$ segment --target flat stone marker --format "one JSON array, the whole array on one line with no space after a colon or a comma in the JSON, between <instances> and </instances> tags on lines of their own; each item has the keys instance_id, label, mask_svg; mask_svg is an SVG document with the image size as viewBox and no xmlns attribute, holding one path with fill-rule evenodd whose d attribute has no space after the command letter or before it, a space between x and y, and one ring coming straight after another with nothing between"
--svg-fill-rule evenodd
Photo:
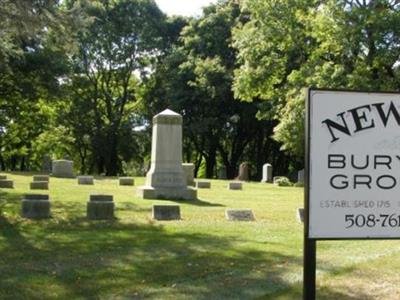
<instances>
[{"instance_id":1,"label":"flat stone marker","mask_svg":"<svg viewBox=\"0 0 400 300\"><path fill-rule=\"evenodd\" d=\"M173 199L192 200L197 199L197 190L192 187L187 186L187 181L185 173L182 166L182 116L168 109L153 117L151 166L146 176L146 182L144 186L138 187L137 191L139 196L144 199Z\"/></svg>"},{"instance_id":2,"label":"flat stone marker","mask_svg":"<svg viewBox=\"0 0 400 300\"><path fill-rule=\"evenodd\" d=\"M296 216L299 223L304 223L304 208L299 208L298 207Z\"/></svg>"},{"instance_id":3,"label":"flat stone marker","mask_svg":"<svg viewBox=\"0 0 400 300\"><path fill-rule=\"evenodd\" d=\"M249 163L245 162L244 162L240 164L239 169L239 174L237 178L237 180L244 181L249 181L250 176L249 175Z\"/></svg>"},{"instance_id":4,"label":"flat stone marker","mask_svg":"<svg viewBox=\"0 0 400 300\"><path fill-rule=\"evenodd\" d=\"M99 220L114 219L114 208L115 206L113 200L113 196L111 195L95 194L91 194L90 199L87 203L87 218L91 220Z\"/></svg>"},{"instance_id":5,"label":"flat stone marker","mask_svg":"<svg viewBox=\"0 0 400 300\"><path fill-rule=\"evenodd\" d=\"M211 182L209 181L196 181L196 188L201 189L210 189L211 187Z\"/></svg>"},{"instance_id":6,"label":"flat stone marker","mask_svg":"<svg viewBox=\"0 0 400 300\"><path fill-rule=\"evenodd\" d=\"M124 186L134 186L134 178L132 177L120 177L119 180L119 185Z\"/></svg>"},{"instance_id":7,"label":"flat stone marker","mask_svg":"<svg viewBox=\"0 0 400 300\"><path fill-rule=\"evenodd\" d=\"M30 189L31 189L48 190L49 188L49 182L47 181L34 181L30 183Z\"/></svg>"},{"instance_id":8,"label":"flat stone marker","mask_svg":"<svg viewBox=\"0 0 400 300\"><path fill-rule=\"evenodd\" d=\"M0 180L0 188L13 188L14 186L14 182L13 180L3 179L4 180Z\"/></svg>"},{"instance_id":9,"label":"flat stone marker","mask_svg":"<svg viewBox=\"0 0 400 300\"><path fill-rule=\"evenodd\" d=\"M41 219L50 218L50 206L49 195L43 194L24 194L21 204L22 206L22 212L21 210L22 217L32 219Z\"/></svg>"},{"instance_id":10,"label":"flat stone marker","mask_svg":"<svg viewBox=\"0 0 400 300\"><path fill-rule=\"evenodd\" d=\"M182 165L184 173L185 173L186 179L186 184L189 186L193 186L195 185L194 178L194 164L192 163L183 163Z\"/></svg>"},{"instance_id":11,"label":"flat stone marker","mask_svg":"<svg viewBox=\"0 0 400 300\"><path fill-rule=\"evenodd\" d=\"M255 219L254 215L251 209L226 209L225 214L226 219L229 221L254 221Z\"/></svg>"},{"instance_id":12,"label":"flat stone marker","mask_svg":"<svg viewBox=\"0 0 400 300\"><path fill-rule=\"evenodd\" d=\"M7 179L7 175L0 174L0 180L6 180Z\"/></svg>"},{"instance_id":13,"label":"flat stone marker","mask_svg":"<svg viewBox=\"0 0 400 300\"><path fill-rule=\"evenodd\" d=\"M45 181L49 182L49 176L47 175L33 175L33 180L34 182L39 181Z\"/></svg>"},{"instance_id":14,"label":"flat stone marker","mask_svg":"<svg viewBox=\"0 0 400 300\"><path fill-rule=\"evenodd\" d=\"M272 173L273 171L272 165L268 163L263 165L262 179L261 182L266 183L272 183L273 181Z\"/></svg>"},{"instance_id":15,"label":"flat stone marker","mask_svg":"<svg viewBox=\"0 0 400 300\"><path fill-rule=\"evenodd\" d=\"M52 163L52 175L56 177L65 178L75 178L73 171L73 162L69 160L53 160Z\"/></svg>"},{"instance_id":16,"label":"flat stone marker","mask_svg":"<svg viewBox=\"0 0 400 300\"><path fill-rule=\"evenodd\" d=\"M152 211L152 215L153 219L158 220L179 220L181 219L180 214L180 206L176 205L153 205Z\"/></svg>"},{"instance_id":17,"label":"flat stone marker","mask_svg":"<svg viewBox=\"0 0 400 300\"><path fill-rule=\"evenodd\" d=\"M240 182L229 182L228 187L229 190L242 190L242 183Z\"/></svg>"},{"instance_id":18,"label":"flat stone marker","mask_svg":"<svg viewBox=\"0 0 400 300\"><path fill-rule=\"evenodd\" d=\"M80 185L93 185L94 183L94 181L93 176L78 176L77 178L79 186Z\"/></svg>"}]
</instances>

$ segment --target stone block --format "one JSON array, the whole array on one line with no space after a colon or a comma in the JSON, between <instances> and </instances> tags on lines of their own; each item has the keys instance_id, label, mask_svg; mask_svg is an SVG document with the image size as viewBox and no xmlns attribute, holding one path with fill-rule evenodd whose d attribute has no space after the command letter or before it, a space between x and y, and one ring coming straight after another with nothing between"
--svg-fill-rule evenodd
<instances>
[{"instance_id":1,"label":"stone block","mask_svg":"<svg viewBox=\"0 0 400 300\"><path fill-rule=\"evenodd\" d=\"M0 180L6 180L7 179L7 175L0 174Z\"/></svg>"},{"instance_id":2,"label":"stone block","mask_svg":"<svg viewBox=\"0 0 400 300\"><path fill-rule=\"evenodd\" d=\"M196 181L196 188L201 189L210 189L211 187L211 182L209 181Z\"/></svg>"},{"instance_id":3,"label":"stone block","mask_svg":"<svg viewBox=\"0 0 400 300\"><path fill-rule=\"evenodd\" d=\"M225 214L227 220L232 221L254 221L255 219L254 215L251 209L226 209Z\"/></svg>"},{"instance_id":4,"label":"stone block","mask_svg":"<svg viewBox=\"0 0 400 300\"><path fill-rule=\"evenodd\" d=\"M30 183L30 189L31 189L48 190L49 188L49 182L47 181L34 181Z\"/></svg>"},{"instance_id":5,"label":"stone block","mask_svg":"<svg viewBox=\"0 0 400 300\"><path fill-rule=\"evenodd\" d=\"M94 181L93 176L78 176L77 178L79 186L80 185L93 185L94 183Z\"/></svg>"},{"instance_id":6,"label":"stone block","mask_svg":"<svg viewBox=\"0 0 400 300\"><path fill-rule=\"evenodd\" d=\"M53 160L52 163L52 175L56 177L65 178L73 178L75 177L73 171L73 162L69 160Z\"/></svg>"},{"instance_id":7,"label":"stone block","mask_svg":"<svg viewBox=\"0 0 400 300\"><path fill-rule=\"evenodd\" d=\"M272 173L273 171L272 165L267 163L263 165L263 169L262 178L261 182L266 183L272 183L273 181Z\"/></svg>"},{"instance_id":8,"label":"stone block","mask_svg":"<svg viewBox=\"0 0 400 300\"><path fill-rule=\"evenodd\" d=\"M144 199L149 199L182 200L197 200L197 190L193 188L189 187L185 188L155 188L148 186L142 186L137 188L137 195Z\"/></svg>"},{"instance_id":9,"label":"stone block","mask_svg":"<svg viewBox=\"0 0 400 300\"><path fill-rule=\"evenodd\" d=\"M101 202L108 201L112 202L113 200L113 195L96 194L91 194L90 197L90 201L99 201Z\"/></svg>"},{"instance_id":10,"label":"stone block","mask_svg":"<svg viewBox=\"0 0 400 300\"><path fill-rule=\"evenodd\" d=\"M4 180L0 180L0 188L13 188L14 186L14 182L13 180L3 179Z\"/></svg>"},{"instance_id":11,"label":"stone block","mask_svg":"<svg viewBox=\"0 0 400 300\"><path fill-rule=\"evenodd\" d=\"M87 203L87 218L91 220L99 220L114 219L114 206L115 206L113 201L90 201L88 202Z\"/></svg>"},{"instance_id":12,"label":"stone block","mask_svg":"<svg viewBox=\"0 0 400 300\"><path fill-rule=\"evenodd\" d=\"M298 207L296 216L299 223L304 223L304 208L299 208Z\"/></svg>"},{"instance_id":13,"label":"stone block","mask_svg":"<svg viewBox=\"0 0 400 300\"><path fill-rule=\"evenodd\" d=\"M32 219L41 219L50 218L50 203L48 195L38 194L26 194L23 198L21 203L22 207L22 212L21 210L22 217Z\"/></svg>"},{"instance_id":14,"label":"stone block","mask_svg":"<svg viewBox=\"0 0 400 300\"><path fill-rule=\"evenodd\" d=\"M245 162L244 162L240 164L239 169L239 173L237 178L235 179L242 181L249 181L250 177L249 172L249 163Z\"/></svg>"},{"instance_id":15,"label":"stone block","mask_svg":"<svg viewBox=\"0 0 400 300\"><path fill-rule=\"evenodd\" d=\"M130 177L120 177L119 180L119 185L126 186L134 186L134 178Z\"/></svg>"},{"instance_id":16,"label":"stone block","mask_svg":"<svg viewBox=\"0 0 400 300\"><path fill-rule=\"evenodd\" d=\"M228 187L229 190L242 190L242 183L240 182L229 182Z\"/></svg>"},{"instance_id":17,"label":"stone block","mask_svg":"<svg viewBox=\"0 0 400 300\"><path fill-rule=\"evenodd\" d=\"M180 206L176 205L153 205L152 214L153 219L158 220L180 220Z\"/></svg>"},{"instance_id":18,"label":"stone block","mask_svg":"<svg viewBox=\"0 0 400 300\"><path fill-rule=\"evenodd\" d=\"M297 176L297 182L302 183L304 183L304 169L300 170L299 169Z\"/></svg>"},{"instance_id":19,"label":"stone block","mask_svg":"<svg viewBox=\"0 0 400 300\"><path fill-rule=\"evenodd\" d=\"M194 164L192 163L183 163L182 165L184 173L185 173L186 179L186 184L189 186L193 186L195 185L194 178Z\"/></svg>"},{"instance_id":20,"label":"stone block","mask_svg":"<svg viewBox=\"0 0 400 300\"><path fill-rule=\"evenodd\" d=\"M45 181L49 182L49 176L47 175L33 175L33 180L34 182L39 181Z\"/></svg>"}]
</instances>

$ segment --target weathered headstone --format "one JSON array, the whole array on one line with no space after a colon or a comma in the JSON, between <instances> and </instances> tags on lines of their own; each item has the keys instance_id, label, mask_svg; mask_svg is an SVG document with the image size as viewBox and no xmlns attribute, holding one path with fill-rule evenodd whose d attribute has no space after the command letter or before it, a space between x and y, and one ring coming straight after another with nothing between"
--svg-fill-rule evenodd
<instances>
[{"instance_id":1,"label":"weathered headstone","mask_svg":"<svg viewBox=\"0 0 400 300\"><path fill-rule=\"evenodd\" d=\"M45 181L49 182L49 176L47 175L33 175L33 180L34 182L39 181Z\"/></svg>"},{"instance_id":2,"label":"weathered headstone","mask_svg":"<svg viewBox=\"0 0 400 300\"><path fill-rule=\"evenodd\" d=\"M232 221L254 221L255 219L254 215L251 209L226 209L225 214L227 220Z\"/></svg>"},{"instance_id":3,"label":"weathered headstone","mask_svg":"<svg viewBox=\"0 0 400 300\"><path fill-rule=\"evenodd\" d=\"M48 155L44 155L42 161L42 165L41 170L44 172L48 173L52 172L52 161L50 156Z\"/></svg>"},{"instance_id":4,"label":"weathered headstone","mask_svg":"<svg viewBox=\"0 0 400 300\"><path fill-rule=\"evenodd\" d=\"M132 177L120 177L119 180L119 185L124 186L134 186L134 178Z\"/></svg>"},{"instance_id":5,"label":"weathered headstone","mask_svg":"<svg viewBox=\"0 0 400 300\"><path fill-rule=\"evenodd\" d=\"M245 162L244 162L240 164L239 169L239 174L237 178L237 180L244 181L249 181L249 163Z\"/></svg>"},{"instance_id":6,"label":"weathered headstone","mask_svg":"<svg viewBox=\"0 0 400 300\"><path fill-rule=\"evenodd\" d=\"M0 180L0 188L13 188L14 186L14 182L13 180L3 179L4 180Z\"/></svg>"},{"instance_id":7,"label":"weathered headstone","mask_svg":"<svg viewBox=\"0 0 400 300\"><path fill-rule=\"evenodd\" d=\"M52 175L56 177L65 178L73 178L75 177L73 171L73 162L69 160L53 160L52 163Z\"/></svg>"},{"instance_id":8,"label":"weathered headstone","mask_svg":"<svg viewBox=\"0 0 400 300\"><path fill-rule=\"evenodd\" d=\"M0 180L6 180L7 179L7 175L0 174Z\"/></svg>"},{"instance_id":9,"label":"weathered headstone","mask_svg":"<svg viewBox=\"0 0 400 300\"><path fill-rule=\"evenodd\" d=\"M297 214L296 214L298 222L303 223L304 223L304 208L298 208L297 210Z\"/></svg>"},{"instance_id":10,"label":"weathered headstone","mask_svg":"<svg viewBox=\"0 0 400 300\"><path fill-rule=\"evenodd\" d=\"M227 179L227 175L226 168L227 167L223 166L219 168L217 172L217 178L220 179Z\"/></svg>"},{"instance_id":11,"label":"weathered headstone","mask_svg":"<svg viewBox=\"0 0 400 300\"><path fill-rule=\"evenodd\" d=\"M93 185L94 183L94 181L93 176L77 176L77 180L79 185Z\"/></svg>"},{"instance_id":12,"label":"weathered headstone","mask_svg":"<svg viewBox=\"0 0 400 300\"><path fill-rule=\"evenodd\" d=\"M240 182L229 182L228 187L229 190L242 190L242 183Z\"/></svg>"},{"instance_id":13,"label":"weathered headstone","mask_svg":"<svg viewBox=\"0 0 400 300\"><path fill-rule=\"evenodd\" d=\"M185 173L187 185L189 186L193 186L195 185L194 178L194 164L192 163L183 163L182 165L184 173Z\"/></svg>"},{"instance_id":14,"label":"weathered headstone","mask_svg":"<svg viewBox=\"0 0 400 300\"><path fill-rule=\"evenodd\" d=\"M300 183L304 183L304 169L298 171L297 182Z\"/></svg>"},{"instance_id":15,"label":"weathered headstone","mask_svg":"<svg viewBox=\"0 0 400 300\"><path fill-rule=\"evenodd\" d=\"M273 181L272 173L273 171L272 165L268 163L263 165L262 179L261 182L266 183L272 183Z\"/></svg>"},{"instance_id":16,"label":"weathered headstone","mask_svg":"<svg viewBox=\"0 0 400 300\"><path fill-rule=\"evenodd\" d=\"M153 219L158 220L180 220L180 206L176 205L153 205L152 214Z\"/></svg>"},{"instance_id":17,"label":"weathered headstone","mask_svg":"<svg viewBox=\"0 0 400 300\"><path fill-rule=\"evenodd\" d=\"M187 186L186 177L182 165L182 116L168 109L153 117L152 143L151 162L151 166L146 178L146 185L138 188L138 192L139 196L145 199L180 199L191 200L197 198L197 190Z\"/></svg>"},{"instance_id":18,"label":"weathered headstone","mask_svg":"<svg viewBox=\"0 0 400 300\"><path fill-rule=\"evenodd\" d=\"M115 206L113 200L113 196L111 195L94 194L90 195L90 199L87 203L87 218L91 220L96 220L113 219L114 217L114 208Z\"/></svg>"},{"instance_id":19,"label":"weathered headstone","mask_svg":"<svg viewBox=\"0 0 400 300\"><path fill-rule=\"evenodd\" d=\"M34 181L30 183L30 189L31 189L48 190L49 188L49 182L47 181Z\"/></svg>"},{"instance_id":20,"label":"weathered headstone","mask_svg":"<svg viewBox=\"0 0 400 300\"><path fill-rule=\"evenodd\" d=\"M196 181L196 188L201 189L207 189L211 188L211 182L209 181Z\"/></svg>"},{"instance_id":21,"label":"weathered headstone","mask_svg":"<svg viewBox=\"0 0 400 300\"><path fill-rule=\"evenodd\" d=\"M35 219L42 219L50 217L50 206L49 195L41 194L24 194L21 204L22 206L22 217L26 218Z\"/></svg>"}]
</instances>

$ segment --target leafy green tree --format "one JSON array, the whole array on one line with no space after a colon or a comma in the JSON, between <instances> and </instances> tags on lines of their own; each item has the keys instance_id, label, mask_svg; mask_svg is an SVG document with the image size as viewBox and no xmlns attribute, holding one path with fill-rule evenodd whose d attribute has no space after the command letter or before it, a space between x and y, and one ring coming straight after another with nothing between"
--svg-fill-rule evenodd
<instances>
[{"instance_id":1,"label":"leafy green tree","mask_svg":"<svg viewBox=\"0 0 400 300\"><path fill-rule=\"evenodd\" d=\"M235 29L235 47L239 50L240 68L236 70L234 88L237 96L248 100L255 97L274 103L277 109L275 116L280 122L275 129L275 138L283 143L283 149L295 154L300 158L304 152L304 87L349 88L368 90L399 90L399 77L398 60L400 52L399 40L400 36L400 6L396 1L382 0L360 1L343 0L317 1L264 1L254 0L252 1L243 1L243 8L249 15L249 21Z\"/></svg>"},{"instance_id":2,"label":"leafy green tree","mask_svg":"<svg viewBox=\"0 0 400 300\"><path fill-rule=\"evenodd\" d=\"M146 77L151 70L151 66L163 45L161 35L164 29L165 17L152 0L141 1L137 0L124 0L116 1L100 0L81 3L82 8L93 21L88 27L78 33L78 43L79 51L73 58L74 74L71 78L71 92L69 110L66 114L65 122L70 126L81 142L80 153L87 147L83 142L84 137L90 140L90 150L97 172L109 175L116 175L122 171L121 159L128 151L122 147L128 146L124 141L134 135L132 120L136 120L137 108L137 94L141 78ZM133 151L132 156L135 150L129 147L129 151ZM77 2L71 0L70 5ZM80 154L82 160L85 155Z\"/></svg>"}]
</instances>

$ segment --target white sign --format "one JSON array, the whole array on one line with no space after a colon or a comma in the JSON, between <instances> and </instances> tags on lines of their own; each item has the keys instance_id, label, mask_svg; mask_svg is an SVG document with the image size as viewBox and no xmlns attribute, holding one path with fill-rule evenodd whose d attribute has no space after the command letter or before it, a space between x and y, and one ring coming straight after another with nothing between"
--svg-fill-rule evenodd
<instances>
[{"instance_id":1,"label":"white sign","mask_svg":"<svg viewBox=\"0 0 400 300\"><path fill-rule=\"evenodd\" d=\"M338 91L309 90L309 97L309 234L309 238L400 238L400 94Z\"/></svg>"}]
</instances>

